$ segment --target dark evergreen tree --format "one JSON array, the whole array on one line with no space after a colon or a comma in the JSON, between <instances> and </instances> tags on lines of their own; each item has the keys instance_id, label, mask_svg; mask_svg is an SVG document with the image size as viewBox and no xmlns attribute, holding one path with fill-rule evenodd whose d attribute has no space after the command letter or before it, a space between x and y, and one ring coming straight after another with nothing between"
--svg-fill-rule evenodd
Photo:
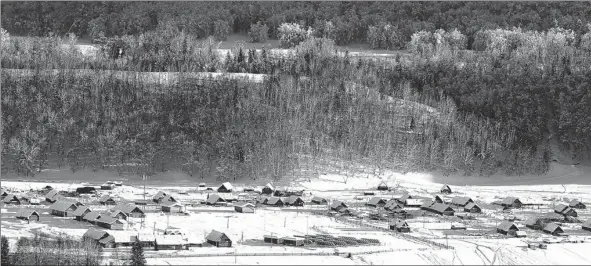
<instances>
[{"instance_id":1,"label":"dark evergreen tree","mask_svg":"<svg viewBox=\"0 0 591 266\"><path fill-rule=\"evenodd\" d=\"M2 236L1 239L1 265L5 265L7 266L11 265L10 261L9 252L9 244L8 239L4 236Z\"/></svg>"},{"instance_id":2,"label":"dark evergreen tree","mask_svg":"<svg viewBox=\"0 0 591 266\"><path fill-rule=\"evenodd\" d=\"M146 261L144 255L143 248L140 243L138 239L136 239L134 243L132 245L132 252L130 260L130 265L137 266L142 266L146 265Z\"/></svg>"}]
</instances>

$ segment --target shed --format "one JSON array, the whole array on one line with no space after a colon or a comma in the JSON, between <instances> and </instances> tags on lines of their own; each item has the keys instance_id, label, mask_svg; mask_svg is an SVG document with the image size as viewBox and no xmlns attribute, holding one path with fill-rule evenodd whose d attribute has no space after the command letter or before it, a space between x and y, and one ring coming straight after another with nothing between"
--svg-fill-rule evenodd
<instances>
[{"instance_id":1,"label":"shed","mask_svg":"<svg viewBox=\"0 0 591 266\"><path fill-rule=\"evenodd\" d=\"M384 207L386 205L386 201L382 199L379 197L372 197L366 204L367 206L374 207Z\"/></svg>"},{"instance_id":2,"label":"shed","mask_svg":"<svg viewBox=\"0 0 591 266\"><path fill-rule=\"evenodd\" d=\"M554 223L549 223L543 228L543 232L554 235L556 236L564 233L564 231L558 224Z\"/></svg>"},{"instance_id":3,"label":"shed","mask_svg":"<svg viewBox=\"0 0 591 266\"><path fill-rule=\"evenodd\" d=\"M207 244L208 243L217 247L232 247L232 242L230 238L224 233L214 230L210 231L212 232L206 237Z\"/></svg>"},{"instance_id":4,"label":"shed","mask_svg":"<svg viewBox=\"0 0 591 266\"><path fill-rule=\"evenodd\" d=\"M216 205L221 203L225 203L226 202L223 198L216 194L212 194L214 195L211 195L207 198L206 203L208 205Z\"/></svg>"},{"instance_id":5,"label":"shed","mask_svg":"<svg viewBox=\"0 0 591 266\"><path fill-rule=\"evenodd\" d=\"M117 206L117 209L121 210L124 213L129 217L134 218L141 218L145 217L145 214L144 213L139 207L132 203L129 203L125 204L121 204Z\"/></svg>"},{"instance_id":6,"label":"shed","mask_svg":"<svg viewBox=\"0 0 591 266\"><path fill-rule=\"evenodd\" d=\"M47 202L53 203L57 201L61 196L57 190L50 190L45 196Z\"/></svg>"},{"instance_id":7,"label":"shed","mask_svg":"<svg viewBox=\"0 0 591 266\"><path fill-rule=\"evenodd\" d=\"M460 196L452 198L451 204L457 206L465 207L468 203L474 203L474 201L469 197L461 197Z\"/></svg>"},{"instance_id":8,"label":"shed","mask_svg":"<svg viewBox=\"0 0 591 266\"><path fill-rule=\"evenodd\" d=\"M80 206L82 207L78 207L72 214L72 216L75 216L75 219L79 221L82 221L82 218L87 214L91 212L91 211L88 207L84 206Z\"/></svg>"},{"instance_id":9,"label":"shed","mask_svg":"<svg viewBox=\"0 0 591 266\"><path fill-rule=\"evenodd\" d=\"M246 204L235 205L234 208L236 212L243 213L254 213L254 205L250 203L244 203Z\"/></svg>"},{"instance_id":10,"label":"shed","mask_svg":"<svg viewBox=\"0 0 591 266\"><path fill-rule=\"evenodd\" d=\"M450 185L444 184L440 190L440 194L441 193L449 194L453 192L452 191L450 187L448 186Z\"/></svg>"},{"instance_id":11,"label":"shed","mask_svg":"<svg viewBox=\"0 0 591 266\"><path fill-rule=\"evenodd\" d=\"M116 205L116 201L109 195L104 195L99 198L99 203L103 205Z\"/></svg>"},{"instance_id":12,"label":"shed","mask_svg":"<svg viewBox=\"0 0 591 266\"><path fill-rule=\"evenodd\" d=\"M89 212L85 215L82 216L82 220L85 221L89 222L94 224L102 215L102 214L96 211L92 211L90 212Z\"/></svg>"},{"instance_id":13,"label":"shed","mask_svg":"<svg viewBox=\"0 0 591 266\"><path fill-rule=\"evenodd\" d=\"M377 190L383 191L387 191L389 188L387 184L385 184L387 183L383 181L378 185Z\"/></svg>"},{"instance_id":14,"label":"shed","mask_svg":"<svg viewBox=\"0 0 591 266\"><path fill-rule=\"evenodd\" d=\"M156 235L155 238L155 250L188 250L189 244L187 240L182 237L184 236L178 235Z\"/></svg>"},{"instance_id":15,"label":"shed","mask_svg":"<svg viewBox=\"0 0 591 266\"><path fill-rule=\"evenodd\" d=\"M588 220L584 223L582 225L582 229L588 231L590 231L591 233L591 219Z\"/></svg>"},{"instance_id":16,"label":"shed","mask_svg":"<svg viewBox=\"0 0 591 266\"><path fill-rule=\"evenodd\" d=\"M330 205L330 210L336 211L338 212L342 209L347 209L348 207L345 203L337 200L334 200Z\"/></svg>"},{"instance_id":17,"label":"shed","mask_svg":"<svg viewBox=\"0 0 591 266\"><path fill-rule=\"evenodd\" d=\"M96 188L91 186L83 186L85 187L80 187L76 188L76 192L80 194L92 194L96 192Z\"/></svg>"},{"instance_id":18,"label":"shed","mask_svg":"<svg viewBox=\"0 0 591 266\"><path fill-rule=\"evenodd\" d=\"M183 205L177 202L163 202L161 206L161 211L164 212L175 213L179 213L183 212Z\"/></svg>"},{"instance_id":19,"label":"shed","mask_svg":"<svg viewBox=\"0 0 591 266\"><path fill-rule=\"evenodd\" d=\"M542 219L534 217L530 217L530 218L526 220L525 225L527 227L536 230L541 230L543 227Z\"/></svg>"},{"instance_id":20,"label":"shed","mask_svg":"<svg viewBox=\"0 0 591 266\"><path fill-rule=\"evenodd\" d=\"M282 237L283 243L284 245L291 246L304 246L304 241L305 239L297 237L284 237L283 239Z\"/></svg>"},{"instance_id":21,"label":"shed","mask_svg":"<svg viewBox=\"0 0 591 266\"><path fill-rule=\"evenodd\" d=\"M328 201L326 199L319 197L316 196L312 198L311 202L318 205L324 205L328 204Z\"/></svg>"},{"instance_id":22,"label":"shed","mask_svg":"<svg viewBox=\"0 0 591 266\"><path fill-rule=\"evenodd\" d=\"M570 201L569 206L570 207L574 209L586 209L586 205L580 201L578 200L574 199Z\"/></svg>"},{"instance_id":23,"label":"shed","mask_svg":"<svg viewBox=\"0 0 591 266\"><path fill-rule=\"evenodd\" d=\"M507 221L506 220L497 226L497 232L501 234L508 235L514 235L515 233L515 231L519 231L519 229L513 222Z\"/></svg>"},{"instance_id":24,"label":"shed","mask_svg":"<svg viewBox=\"0 0 591 266\"><path fill-rule=\"evenodd\" d=\"M30 221L39 221L39 217L40 217L39 213L34 210L30 209L26 209L22 208L17 211L16 218Z\"/></svg>"},{"instance_id":25,"label":"shed","mask_svg":"<svg viewBox=\"0 0 591 266\"><path fill-rule=\"evenodd\" d=\"M233 187L229 182L225 182L216 190L220 193L229 193L233 191Z\"/></svg>"},{"instance_id":26,"label":"shed","mask_svg":"<svg viewBox=\"0 0 591 266\"><path fill-rule=\"evenodd\" d=\"M112 230L123 230L126 223L122 220L115 218L111 217L108 215L103 215L98 219L96 221L96 225L105 228Z\"/></svg>"},{"instance_id":27,"label":"shed","mask_svg":"<svg viewBox=\"0 0 591 266\"><path fill-rule=\"evenodd\" d=\"M266 243L279 244L283 244L283 239L278 236L266 235L264 237L264 242Z\"/></svg>"},{"instance_id":28,"label":"shed","mask_svg":"<svg viewBox=\"0 0 591 266\"><path fill-rule=\"evenodd\" d=\"M157 194L154 195L152 199L155 203L160 203L161 200L166 196L168 195L164 192L160 191L158 191Z\"/></svg>"},{"instance_id":29,"label":"shed","mask_svg":"<svg viewBox=\"0 0 591 266\"><path fill-rule=\"evenodd\" d=\"M271 197L267 200L266 205L281 207L285 205L284 204L283 200L280 199L282 198L275 197Z\"/></svg>"},{"instance_id":30,"label":"shed","mask_svg":"<svg viewBox=\"0 0 591 266\"><path fill-rule=\"evenodd\" d=\"M56 202L50 206L51 212L52 215L59 216L63 217L72 216L73 212L78 208L75 203L69 201L61 200Z\"/></svg>"},{"instance_id":31,"label":"shed","mask_svg":"<svg viewBox=\"0 0 591 266\"><path fill-rule=\"evenodd\" d=\"M262 188L262 193L260 194L273 194L273 193L275 190L274 186L270 183L267 183L263 189Z\"/></svg>"},{"instance_id":32,"label":"shed","mask_svg":"<svg viewBox=\"0 0 591 266\"><path fill-rule=\"evenodd\" d=\"M389 227L391 230L395 230L399 232L407 233L410 232L410 228L407 222L403 220L399 219L398 220L390 224Z\"/></svg>"},{"instance_id":33,"label":"shed","mask_svg":"<svg viewBox=\"0 0 591 266\"><path fill-rule=\"evenodd\" d=\"M286 205L291 206L297 206L301 207L304 206L304 201L299 196L291 195L287 200Z\"/></svg>"},{"instance_id":34,"label":"shed","mask_svg":"<svg viewBox=\"0 0 591 266\"><path fill-rule=\"evenodd\" d=\"M6 204L20 204L21 202L21 201L17 195L13 194L8 194L8 195L4 197L3 202Z\"/></svg>"},{"instance_id":35,"label":"shed","mask_svg":"<svg viewBox=\"0 0 591 266\"><path fill-rule=\"evenodd\" d=\"M506 197L501 203L502 206L507 207L517 208L521 208L522 204L522 203L518 198L514 197Z\"/></svg>"},{"instance_id":36,"label":"shed","mask_svg":"<svg viewBox=\"0 0 591 266\"><path fill-rule=\"evenodd\" d=\"M464 206L464 210L465 212L474 213L481 213L482 211L482 210L478 205L473 202L471 202Z\"/></svg>"}]
</instances>

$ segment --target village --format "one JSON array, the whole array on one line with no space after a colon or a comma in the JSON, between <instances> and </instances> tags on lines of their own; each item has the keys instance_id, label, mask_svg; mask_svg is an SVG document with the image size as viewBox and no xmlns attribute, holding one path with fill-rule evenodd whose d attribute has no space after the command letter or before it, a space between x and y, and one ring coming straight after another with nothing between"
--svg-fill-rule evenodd
<instances>
[{"instance_id":1,"label":"village","mask_svg":"<svg viewBox=\"0 0 591 266\"><path fill-rule=\"evenodd\" d=\"M354 255L417 250L453 250L463 246L454 243L483 240L505 241L510 244L506 248L536 250L551 250L557 244L588 245L591 241L591 212L587 207L590 201L574 191L568 199L545 196L563 192L545 192L536 197L528 190L502 196L483 187L460 187L434 183L427 185L380 179L356 180L346 185L353 187L364 182L359 188L341 189L337 185L332 189L326 189L326 184L337 183L336 179L327 176L315 182L301 182L299 186L277 187L270 183L259 187L242 187L226 182L217 185L201 183L193 187L154 187L130 186L120 182L109 182L100 185L80 184L2 181L2 232L13 241L18 237L40 233L44 236L63 234L94 241L102 247L106 257L113 259L113 252L129 252L132 243L138 240L146 251L146 258L218 256L290 255L336 255L347 259Z\"/></svg>"}]
</instances>

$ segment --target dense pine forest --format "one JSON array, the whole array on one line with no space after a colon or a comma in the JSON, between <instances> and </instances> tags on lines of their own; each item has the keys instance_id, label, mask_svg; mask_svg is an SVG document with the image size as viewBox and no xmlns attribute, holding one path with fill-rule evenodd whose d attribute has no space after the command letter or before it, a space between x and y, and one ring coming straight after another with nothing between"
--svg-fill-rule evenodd
<instances>
[{"instance_id":1,"label":"dense pine forest","mask_svg":"<svg viewBox=\"0 0 591 266\"><path fill-rule=\"evenodd\" d=\"M344 170L355 163L407 171L440 171L471 176L543 174L548 171L553 144L577 161L591 161L591 31L589 3L501 3L309 2L261 3L238 2L229 9L220 3L60 2L2 2L2 27L8 31L2 35L2 171L31 176L46 168L109 170L138 174L180 170L196 177L216 176L220 179L277 179L303 172L322 161L331 161ZM257 50L239 47L221 57L215 50L215 42L229 32L247 32L254 36L265 24L269 35L291 48L291 54L279 54L265 48ZM335 45L366 41L377 48L408 49L408 54L385 58L353 56ZM75 35L107 39L97 56L82 55L75 47ZM231 74L220 77L195 77L193 72L253 73L266 75L261 83L234 78ZM151 82L136 75L137 71L155 75L173 71L177 75L171 82ZM12 36L25 34L41 36L26 38Z\"/></svg>"}]
</instances>

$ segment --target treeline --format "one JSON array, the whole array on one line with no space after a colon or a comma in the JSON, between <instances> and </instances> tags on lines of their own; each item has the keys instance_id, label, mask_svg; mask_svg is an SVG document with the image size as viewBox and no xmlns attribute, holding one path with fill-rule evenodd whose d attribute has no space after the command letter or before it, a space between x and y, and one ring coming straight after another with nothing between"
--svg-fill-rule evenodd
<instances>
[{"instance_id":1,"label":"treeline","mask_svg":"<svg viewBox=\"0 0 591 266\"><path fill-rule=\"evenodd\" d=\"M2 265L100 265L102 260L100 255L101 249L100 245L91 241L81 241L62 235L52 238L44 237L37 233L32 237L19 237L12 252L10 253L9 242L3 235L2 240Z\"/></svg>"},{"instance_id":2,"label":"treeline","mask_svg":"<svg viewBox=\"0 0 591 266\"><path fill-rule=\"evenodd\" d=\"M2 24L11 34L41 36L46 36L51 33L62 36L68 33L94 38L141 34L159 28L173 28L200 38L214 36L223 40L229 33L248 33L253 25L266 26L270 38L279 39L279 26L284 23L298 23L304 28L313 27L318 37L332 38L339 46L351 43L368 43L374 48L403 49L416 31L443 29L450 32L455 28L467 36L467 47L471 50L478 31L491 29L519 27L525 30L545 31L555 26L572 30L581 36L591 19L591 5L587 2L425 2L219 2L106 2L2 2Z\"/></svg>"}]
</instances>

